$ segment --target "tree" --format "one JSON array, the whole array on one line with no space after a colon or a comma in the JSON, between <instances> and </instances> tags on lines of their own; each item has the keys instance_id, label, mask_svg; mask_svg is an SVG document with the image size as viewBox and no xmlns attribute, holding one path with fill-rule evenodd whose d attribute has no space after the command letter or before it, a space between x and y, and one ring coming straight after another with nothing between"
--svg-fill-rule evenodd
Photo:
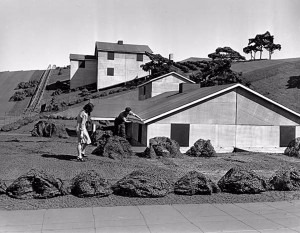
<instances>
[{"instance_id":1,"label":"tree","mask_svg":"<svg viewBox=\"0 0 300 233\"><path fill-rule=\"evenodd\" d=\"M275 44L271 43L267 45L266 44L265 48L269 53L269 58L271 61L271 57L275 50L279 50L280 52L281 48L281 45L279 44Z\"/></svg>"},{"instance_id":2,"label":"tree","mask_svg":"<svg viewBox=\"0 0 300 233\"><path fill-rule=\"evenodd\" d=\"M251 55L251 61L253 57L254 61L256 52L260 51L260 60L262 57L263 48L264 50L265 48L268 52L269 50L269 59L271 59L271 55L273 54L275 50L279 50L281 49L281 45L279 44L274 44L274 36L269 33L271 32L267 31L266 33L262 34L258 34L254 37L256 38L250 38L248 44L248 46L243 49L244 52ZM252 56L252 51L255 54L253 55Z\"/></svg>"},{"instance_id":3,"label":"tree","mask_svg":"<svg viewBox=\"0 0 300 233\"><path fill-rule=\"evenodd\" d=\"M242 82L241 75L241 73L235 72L231 70L231 61L227 59L217 59L219 60L207 61L201 61L202 65L202 67L199 72L194 75L191 75L190 78L197 83L200 83L202 87L220 85L232 83L238 83Z\"/></svg>"},{"instance_id":4,"label":"tree","mask_svg":"<svg viewBox=\"0 0 300 233\"><path fill-rule=\"evenodd\" d=\"M152 77L156 77L170 72L171 71L171 67L174 62L168 59L163 57L159 54L153 54L146 52L145 52L148 57L149 57L151 61L142 65L141 66L142 69L147 72L151 72L150 73Z\"/></svg>"},{"instance_id":5,"label":"tree","mask_svg":"<svg viewBox=\"0 0 300 233\"><path fill-rule=\"evenodd\" d=\"M229 47L218 47L215 51L214 53L208 54L208 57L214 60L217 59L229 59L233 61L245 60L245 57L240 55L241 54Z\"/></svg>"}]
</instances>

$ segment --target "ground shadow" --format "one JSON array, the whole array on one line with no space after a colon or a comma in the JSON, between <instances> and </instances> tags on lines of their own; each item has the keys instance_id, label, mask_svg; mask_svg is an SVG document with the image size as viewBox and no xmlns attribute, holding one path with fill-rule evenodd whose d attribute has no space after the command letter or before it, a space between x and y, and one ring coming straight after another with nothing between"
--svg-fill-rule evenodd
<instances>
[{"instance_id":1,"label":"ground shadow","mask_svg":"<svg viewBox=\"0 0 300 233\"><path fill-rule=\"evenodd\" d=\"M45 158L53 158L61 160L66 160L70 161L72 160L76 160L76 156L72 155L68 155L64 154L63 155L59 154L42 154L41 156Z\"/></svg>"},{"instance_id":2,"label":"ground shadow","mask_svg":"<svg viewBox=\"0 0 300 233\"><path fill-rule=\"evenodd\" d=\"M288 81L288 84L286 85L288 89L292 88L296 88L300 89L300 75L298 76L291 76Z\"/></svg>"}]
</instances>

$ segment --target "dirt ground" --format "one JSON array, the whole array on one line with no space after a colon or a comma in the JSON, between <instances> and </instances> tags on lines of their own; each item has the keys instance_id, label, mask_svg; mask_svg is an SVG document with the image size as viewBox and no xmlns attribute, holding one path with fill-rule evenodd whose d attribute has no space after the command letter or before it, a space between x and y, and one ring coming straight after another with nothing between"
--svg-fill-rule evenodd
<instances>
[{"instance_id":1,"label":"dirt ground","mask_svg":"<svg viewBox=\"0 0 300 233\"><path fill-rule=\"evenodd\" d=\"M275 171L282 167L292 166L300 169L300 160L295 158L288 157L282 154L252 153L248 152L219 154L215 157L211 158L193 158L185 156L183 159L146 159L135 156L130 159L126 159L122 161L118 161L94 155L90 152L96 147L90 146L86 149L89 156L86 162L76 162L76 137L71 137L67 139L49 138L41 138L33 137L28 134L33 127L29 125L18 130L4 134L0 132L0 154L1 158L0 169L0 179L4 180L7 185L11 184L14 180L28 171L33 168L37 169L41 169L67 182L82 171L93 169L103 177L114 183L132 171L140 169L162 174L175 181L188 172L194 170L204 173L209 177L216 182L231 168L237 165L249 168L266 177L270 177ZM192 196L190 197L171 194L163 198L130 198L113 195L103 198L78 198L71 195L44 200L19 200L11 198L5 195L0 195L0 209L27 209L100 206L125 205L156 204L191 203L208 203L268 201L281 200L300 199L300 192L273 192L275 191L254 195L236 195L223 193L215 194L208 196ZM68 122L69 127L73 126L73 122Z\"/></svg>"}]
</instances>

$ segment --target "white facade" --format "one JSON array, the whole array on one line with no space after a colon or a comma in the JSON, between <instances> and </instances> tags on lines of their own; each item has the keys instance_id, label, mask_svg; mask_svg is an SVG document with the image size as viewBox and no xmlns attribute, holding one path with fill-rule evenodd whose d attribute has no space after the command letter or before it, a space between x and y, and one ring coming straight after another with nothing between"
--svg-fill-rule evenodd
<instances>
[{"instance_id":1,"label":"white facade","mask_svg":"<svg viewBox=\"0 0 300 233\"><path fill-rule=\"evenodd\" d=\"M97 81L97 89L100 89L111 86L121 83L133 80L133 79L143 77L149 74L143 70L140 66L150 61L147 55L143 55L143 61L137 61L137 54L124 53L120 53L114 52L114 60L108 60L108 52L102 51L98 51L98 58ZM108 69L113 69L113 75L109 75Z\"/></svg>"}]
</instances>

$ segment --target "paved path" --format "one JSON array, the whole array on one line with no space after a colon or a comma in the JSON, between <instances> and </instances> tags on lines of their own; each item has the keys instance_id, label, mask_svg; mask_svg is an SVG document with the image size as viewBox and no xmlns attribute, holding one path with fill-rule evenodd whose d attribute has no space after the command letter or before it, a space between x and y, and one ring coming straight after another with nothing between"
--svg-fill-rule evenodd
<instances>
[{"instance_id":1,"label":"paved path","mask_svg":"<svg viewBox=\"0 0 300 233\"><path fill-rule=\"evenodd\" d=\"M65 209L32 210L22 211L0 211L0 232L57 233L147 233L191 233L216 232L239 233L285 233L300 232L300 201L293 201L291 202L274 202L227 204L186 204L138 206L97 207Z\"/></svg>"}]
</instances>

